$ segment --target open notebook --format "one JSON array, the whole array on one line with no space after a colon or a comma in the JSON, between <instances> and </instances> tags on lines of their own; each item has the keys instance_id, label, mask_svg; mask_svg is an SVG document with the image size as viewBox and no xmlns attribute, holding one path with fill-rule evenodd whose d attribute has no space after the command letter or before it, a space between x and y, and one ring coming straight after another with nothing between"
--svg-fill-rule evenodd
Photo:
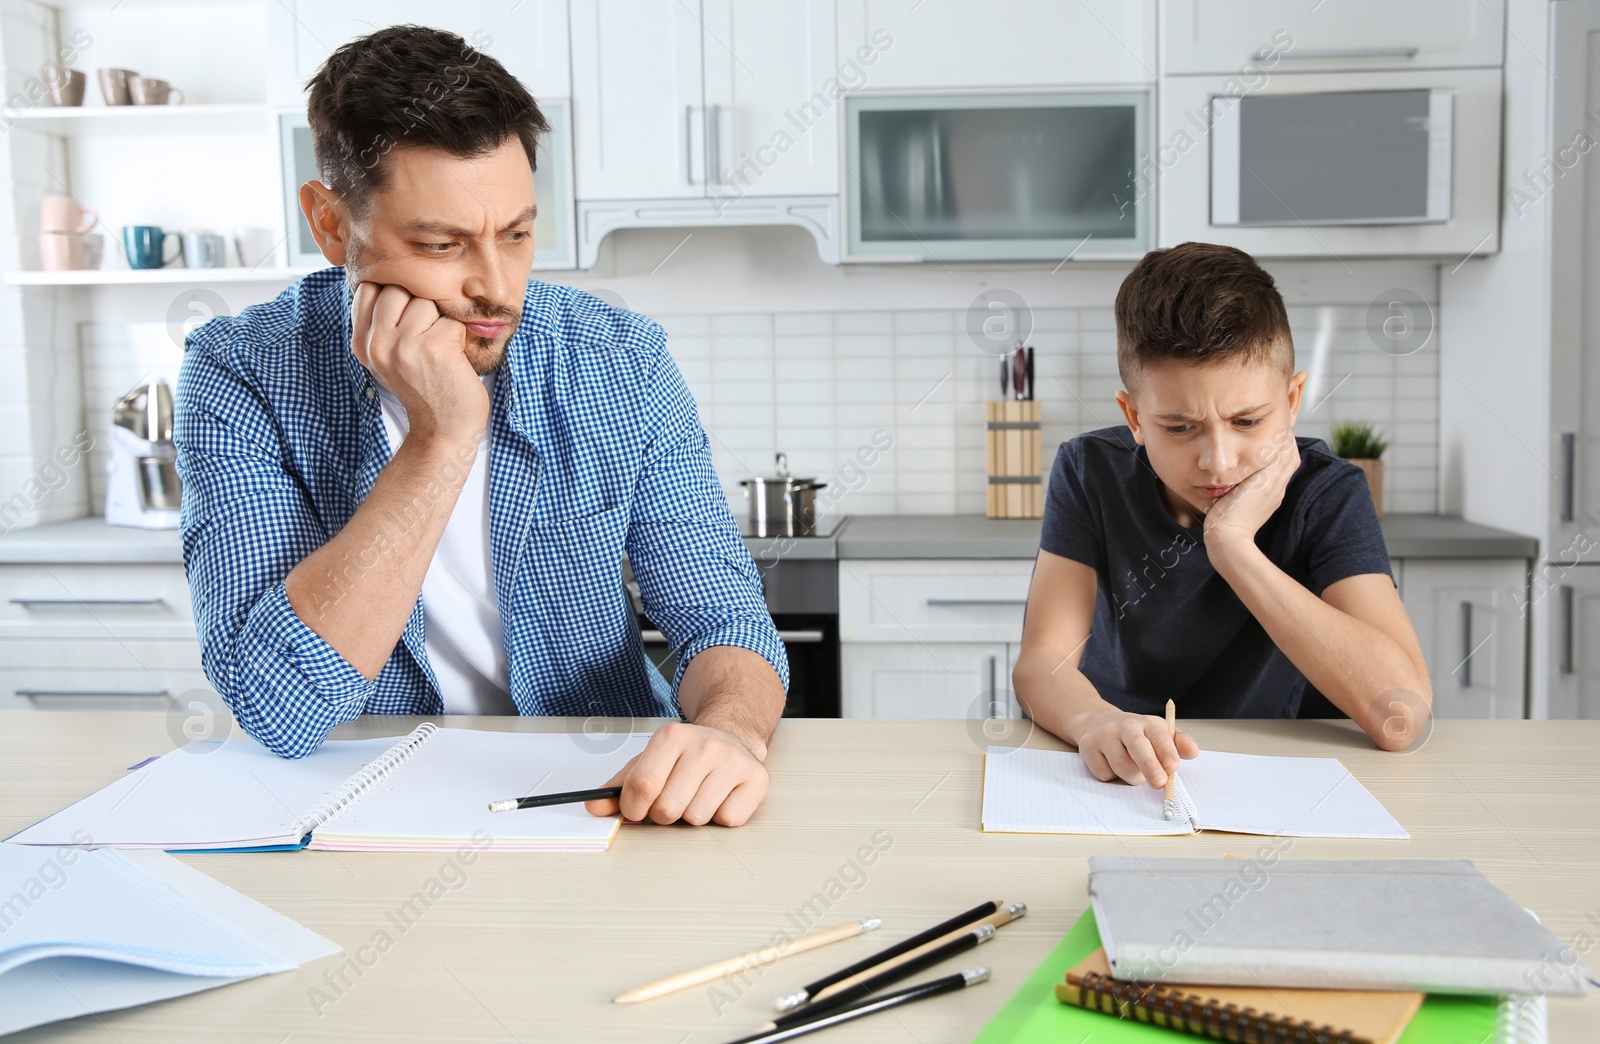
<instances>
[{"instance_id":1,"label":"open notebook","mask_svg":"<svg viewBox=\"0 0 1600 1044\"><path fill-rule=\"evenodd\" d=\"M405 737L327 742L305 759L282 760L247 737L193 742L125 775L122 779L7 839L25 845L88 845L180 851L282 847L345 850L439 850L491 843L496 851L606 850L618 829L619 817L595 817L580 804L495 814L486 809L491 800L600 786L646 745L648 734L621 737L615 749L598 752L566 733L522 733L443 729L426 722Z\"/></svg>"},{"instance_id":2,"label":"open notebook","mask_svg":"<svg viewBox=\"0 0 1600 1044\"><path fill-rule=\"evenodd\" d=\"M301 963L338 952L335 944L160 852L72 851L0 845L0 974L0 1036L49 1022L175 997L297 967Z\"/></svg>"},{"instance_id":3,"label":"open notebook","mask_svg":"<svg viewBox=\"0 0 1600 1044\"><path fill-rule=\"evenodd\" d=\"M1170 821L1163 818L1163 795L1160 789L1103 782L1093 777L1079 753L991 746L985 756L982 827L985 832L1133 835L1175 835L1211 830L1250 834L1354 838L1410 838L1408 834L1371 793L1336 759L1277 757L1206 751L1180 765L1174 790L1180 812Z\"/></svg>"}]
</instances>

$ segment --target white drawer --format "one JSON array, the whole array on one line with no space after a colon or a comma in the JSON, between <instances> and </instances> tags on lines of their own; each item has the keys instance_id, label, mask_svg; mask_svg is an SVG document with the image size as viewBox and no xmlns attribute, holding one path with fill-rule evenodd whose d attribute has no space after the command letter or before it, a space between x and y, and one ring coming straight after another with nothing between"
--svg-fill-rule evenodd
<instances>
[{"instance_id":1,"label":"white drawer","mask_svg":"<svg viewBox=\"0 0 1600 1044\"><path fill-rule=\"evenodd\" d=\"M1009 716L1008 646L1000 643L955 643L933 644L897 643L846 643L841 645L841 715L846 718L947 718L984 719L995 716Z\"/></svg>"},{"instance_id":2,"label":"white drawer","mask_svg":"<svg viewBox=\"0 0 1600 1044\"><path fill-rule=\"evenodd\" d=\"M839 609L841 641L851 642L1019 642L1026 599L1034 563L1031 559L997 559L989 560L842 560L839 565Z\"/></svg>"},{"instance_id":3,"label":"white drawer","mask_svg":"<svg viewBox=\"0 0 1600 1044\"><path fill-rule=\"evenodd\" d=\"M167 709L171 702L194 690L212 691L201 667L198 642L181 640L143 640L139 641L48 639L33 641L0 640L0 709Z\"/></svg>"},{"instance_id":4,"label":"white drawer","mask_svg":"<svg viewBox=\"0 0 1600 1044\"><path fill-rule=\"evenodd\" d=\"M194 638L195 632L190 595L183 566L176 564L16 564L0 567L0 638Z\"/></svg>"}]
</instances>

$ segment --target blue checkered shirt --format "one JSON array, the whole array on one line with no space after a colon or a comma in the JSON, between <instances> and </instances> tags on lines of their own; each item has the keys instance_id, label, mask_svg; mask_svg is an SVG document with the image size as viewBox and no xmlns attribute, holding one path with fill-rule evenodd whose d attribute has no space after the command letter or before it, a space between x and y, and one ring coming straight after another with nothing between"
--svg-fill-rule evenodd
<instances>
[{"instance_id":1,"label":"blue checkered shirt","mask_svg":"<svg viewBox=\"0 0 1600 1044\"><path fill-rule=\"evenodd\" d=\"M787 654L766 608L758 575L712 468L708 440L659 324L570 288L532 281L495 387L490 412L489 505L490 548L512 699L522 714L679 717L676 687L689 660L710 645L742 646L765 656L788 687ZM443 706L424 644L424 614L420 595L397 646L374 681L366 678L297 616L284 591L287 573L346 525L391 457L374 380L350 351L349 290L342 267L301 278L273 300L208 322L189 336L176 395L175 439L182 489L181 536L205 671L246 732L280 755L297 758L315 750L333 727L365 713L438 714ZM627 552L647 616L664 634L679 664L670 688L647 660L619 570ZM358 575L347 594L361 597Z\"/></svg>"}]
</instances>

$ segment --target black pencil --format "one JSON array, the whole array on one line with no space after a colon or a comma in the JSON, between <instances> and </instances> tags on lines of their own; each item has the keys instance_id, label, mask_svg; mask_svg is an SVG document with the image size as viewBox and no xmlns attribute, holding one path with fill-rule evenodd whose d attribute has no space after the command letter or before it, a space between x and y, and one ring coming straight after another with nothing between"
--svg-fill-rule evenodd
<instances>
[{"instance_id":1,"label":"black pencil","mask_svg":"<svg viewBox=\"0 0 1600 1044\"><path fill-rule=\"evenodd\" d=\"M499 812L542 807L595 800L620 798L622 787L607 787L596 789L529 796L515 799L506 799L490 802L488 806L490 812Z\"/></svg>"},{"instance_id":2,"label":"black pencil","mask_svg":"<svg viewBox=\"0 0 1600 1044\"><path fill-rule=\"evenodd\" d=\"M992 925L986 924L928 952L896 965L836 993L811 1002L777 1017L766 1029L782 1029L813 1021L837 1010L866 1000L885 987L942 962L993 938L996 930Z\"/></svg>"},{"instance_id":3,"label":"black pencil","mask_svg":"<svg viewBox=\"0 0 1600 1044\"><path fill-rule=\"evenodd\" d=\"M941 978L918 984L854 1005L834 1011L810 1021L741 1038L729 1044L775 1044L890 1008L961 989L986 981L990 976L989 968L978 966Z\"/></svg>"},{"instance_id":4,"label":"black pencil","mask_svg":"<svg viewBox=\"0 0 1600 1044\"><path fill-rule=\"evenodd\" d=\"M859 974L885 961L893 958L996 912L999 905L997 901L989 901L936 925L929 929L820 979L776 1001L777 1011L784 1012L803 1004L818 992L835 983Z\"/></svg>"}]
</instances>

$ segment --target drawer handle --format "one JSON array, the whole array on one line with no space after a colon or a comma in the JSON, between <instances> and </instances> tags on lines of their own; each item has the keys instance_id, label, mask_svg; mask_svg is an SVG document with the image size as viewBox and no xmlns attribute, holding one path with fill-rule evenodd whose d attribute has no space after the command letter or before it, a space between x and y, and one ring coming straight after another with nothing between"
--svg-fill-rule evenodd
<instances>
[{"instance_id":1,"label":"drawer handle","mask_svg":"<svg viewBox=\"0 0 1600 1044\"><path fill-rule=\"evenodd\" d=\"M1026 607L1026 598L1018 599L946 598L927 598L924 603L929 607Z\"/></svg>"},{"instance_id":2,"label":"drawer handle","mask_svg":"<svg viewBox=\"0 0 1600 1044\"><path fill-rule=\"evenodd\" d=\"M824 641L823 631L819 629L780 630L777 632L781 640L788 644L816 644ZM666 644L666 638L660 630L641 630L641 636L643 643L660 644Z\"/></svg>"},{"instance_id":3,"label":"drawer handle","mask_svg":"<svg viewBox=\"0 0 1600 1044\"><path fill-rule=\"evenodd\" d=\"M1562 613L1560 652L1558 670L1561 675L1572 675L1575 670L1575 590L1573 586L1564 584L1559 586L1559 603Z\"/></svg>"},{"instance_id":4,"label":"drawer handle","mask_svg":"<svg viewBox=\"0 0 1600 1044\"><path fill-rule=\"evenodd\" d=\"M170 697L170 689L152 690L109 690L20 688L15 690L16 695L22 697L132 697L145 698Z\"/></svg>"},{"instance_id":5,"label":"drawer handle","mask_svg":"<svg viewBox=\"0 0 1600 1044\"><path fill-rule=\"evenodd\" d=\"M1472 626L1473 606L1471 601L1464 600L1460 603L1461 615L1461 643L1462 657L1459 678L1459 687L1464 688L1472 688L1472 658L1475 650L1472 645Z\"/></svg>"},{"instance_id":6,"label":"drawer handle","mask_svg":"<svg viewBox=\"0 0 1600 1044\"><path fill-rule=\"evenodd\" d=\"M1576 510L1576 434L1572 432L1564 432L1560 434L1562 478L1561 483L1561 501L1559 522L1575 522Z\"/></svg>"},{"instance_id":7,"label":"drawer handle","mask_svg":"<svg viewBox=\"0 0 1600 1044\"><path fill-rule=\"evenodd\" d=\"M1283 59L1315 60L1395 57L1412 58L1418 54L1419 48L1415 46L1336 48L1326 49L1278 50L1262 48L1254 52L1253 57L1256 61L1263 61L1275 57Z\"/></svg>"},{"instance_id":8,"label":"drawer handle","mask_svg":"<svg viewBox=\"0 0 1600 1044\"><path fill-rule=\"evenodd\" d=\"M38 606L66 607L77 606L154 606L164 604L166 600L161 597L138 599L98 599L44 598L14 597L10 599L11 604L27 607Z\"/></svg>"}]
</instances>

